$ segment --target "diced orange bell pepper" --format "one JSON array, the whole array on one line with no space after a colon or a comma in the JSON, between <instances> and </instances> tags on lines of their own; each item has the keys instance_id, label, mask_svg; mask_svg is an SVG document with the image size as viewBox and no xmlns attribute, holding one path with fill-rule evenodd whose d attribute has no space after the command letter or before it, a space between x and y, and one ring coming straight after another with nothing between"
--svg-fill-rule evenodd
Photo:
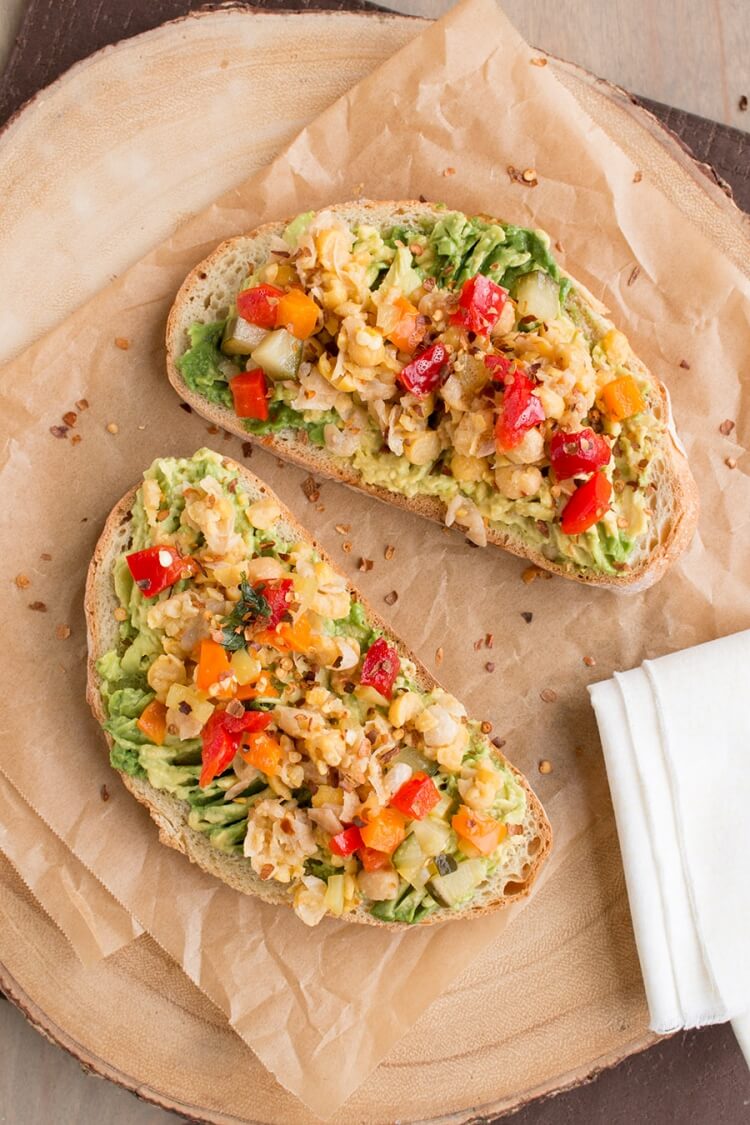
<instances>
[{"instance_id":1,"label":"diced orange bell pepper","mask_svg":"<svg viewBox=\"0 0 750 1125\"><path fill-rule=\"evenodd\" d=\"M309 618L303 614L296 622L282 622L272 629L263 630L255 635L253 639L256 643L270 645L282 651L291 651L304 654L312 648L315 641L315 637L312 631Z\"/></svg>"},{"instance_id":2,"label":"diced orange bell pepper","mask_svg":"<svg viewBox=\"0 0 750 1125\"><path fill-rule=\"evenodd\" d=\"M251 700L257 698L278 697L279 693L273 685L270 673L263 671L255 683L242 685L238 686L235 697L240 700Z\"/></svg>"},{"instance_id":3,"label":"diced orange bell pepper","mask_svg":"<svg viewBox=\"0 0 750 1125\"><path fill-rule=\"evenodd\" d=\"M205 639L201 641L197 673L196 684L199 690L206 691L215 684L224 679L229 683L233 674L226 651L223 646L211 639Z\"/></svg>"},{"instance_id":4,"label":"diced orange bell pepper","mask_svg":"<svg viewBox=\"0 0 750 1125\"><path fill-rule=\"evenodd\" d=\"M468 841L481 855L490 855L507 836L507 827L489 816L473 811L463 804L453 817L451 823L453 828L461 840Z\"/></svg>"},{"instance_id":5,"label":"diced orange bell pepper","mask_svg":"<svg viewBox=\"0 0 750 1125\"><path fill-rule=\"evenodd\" d=\"M303 340L312 334L317 324L319 309L314 300L300 289L291 289L280 298L276 311L276 326L285 328L297 338Z\"/></svg>"},{"instance_id":6,"label":"diced orange bell pepper","mask_svg":"<svg viewBox=\"0 0 750 1125\"><path fill-rule=\"evenodd\" d=\"M601 402L607 415L615 421L620 421L640 412L644 409L645 403L637 383L631 375L623 375L606 384L600 392Z\"/></svg>"},{"instance_id":7,"label":"diced orange bell pepper","mask_svg":"<svg viewBox=\"0 0 750 1125\"><path fill-rule=\"evenodd\" d=\"M166 706L161 702L154 699L144 709L136 724L141 731L149 740L157 745L163 745L166 735Z\"/></svg>"},{"instance_id":8,"label":"diced orange bell pepper","mask_svg":"<svg viewBox=\"0 0 750 1125\"><path fill-rule=\"evenodd\" d=\"M391 855L406 836L405 824L406 820L403 814L392 808L384 808L371 818L365 826L361 828L361 836L366 847Z\"/></svg>"},{"instance_id":9,"label":"diced orange bell pepper","mask_svg":"<svg viewBox=\"0 0 750 1125\"><path fill-rule=\"evenodd\" d=\"M399 319L392 330L385 337L394 344L398 350L411 354L414 352L426 333L426 318L424 324L420 324L416 307L404 297L400 297L394 303L400 314Z\"/></svg>"},{"instance_id":10,"label":"diced orange bell pepper","mask_svg":"<svg viewBox=\"0 0 750 1125\"><path fill-rule=\"evenodd\" d=\"M279 742L272 736L263 731L251 732L243 734L240 755L245 761L270 777L274 777L278 772L282 754L282 748Z\"/></svg>"}]
</instances>

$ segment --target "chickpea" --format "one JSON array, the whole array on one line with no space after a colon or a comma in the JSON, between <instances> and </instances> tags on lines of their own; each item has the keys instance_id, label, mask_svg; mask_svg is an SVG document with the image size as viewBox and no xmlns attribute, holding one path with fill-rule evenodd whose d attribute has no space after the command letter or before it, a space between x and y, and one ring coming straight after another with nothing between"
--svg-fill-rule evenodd
<instances>
[{"instance_id":1,"label":"chickpea","mask_svg":"<svg viewBox=\"0 0 750 1125\"><path fill-rule=\"evenodd\" d=\"M536 495L542 485L542 474L535 466L516 467L510 466L502 466L495 469L495 482L498 490L501 494L509 499L514 500Z\"/></svg>"},{"instance_id":2,"label":"chickpea","mask_svg":"<svg viewBox=\"0 0 750 1125\"><path fill-rule=\"evenodd\" d=\"M486 459L476 457L464 454L454 453L451 462L451 470L453 477L457 480L465 482L473 482L481 480L483 478L487 465Z\"/></svg>"},{"instance_id":3,"label":"chickpea","mask_svg":"<svg viewBox=\"0 0 750 1125\"><path fill-rule=\"evenodd\" d=\"M403 444L405 457L410 463L418 466L430 464L437 459L441 450L441 444L439 436L435 431L428 430L410 434L405 437Z\"/></svg>"},{"instance_id":4,"label":"chickpea","mask_svg":"<svg viewBox=\"0 0 750 1125\"><path fill-rule=\"evenodd\" d=\"M524 465L531 465L540 460L544 454L544 439L539 429L531 428L526 433L520 443L512 449L504 452L507 459L515 464Z\"/></svg>"}]
</instances>

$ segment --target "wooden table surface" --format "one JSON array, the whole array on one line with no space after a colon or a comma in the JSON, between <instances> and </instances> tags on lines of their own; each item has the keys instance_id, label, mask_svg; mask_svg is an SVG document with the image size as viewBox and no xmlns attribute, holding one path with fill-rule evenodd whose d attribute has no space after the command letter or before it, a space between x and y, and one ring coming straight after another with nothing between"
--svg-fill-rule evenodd
<instances>
[{"instance_id":1,"label":"wooden table surface","mask_svg":"<svg viewBox=\"0 0 750 1125\"><path fill-rule=\"evenodd\" d=\"M750 128L750 110L741 109L743 94L750 98L750 0L502 0L503 8L529 42L575 62L641 96L745 130ZM715 1027L674 1037L608 1071L591 1084L525 1108L512 1118L514 1125L626 1125L736 1125L750 1121L750 1077L728 1027ZM32 93L91 50L198 6L193 0L0 0L0 72L10 59L5 82L0 82L0 122ZM73 1060L41 1038L9 1003L0 1004L0 1125L99 1125L167 1125L175 1117L137 1101L131 1094L84 1074ZM734 187L737 199L750 209L750 161L742 137L692 125L691 141ZM406 14L437 16L452 6L453 0L390 0L389 6ZM286 0L274 7L366 7L362 0ZM666 119L682 133L679 113ZM20 27L22 36L13 52L13 38Z\"/></svg>"}]
</instances>

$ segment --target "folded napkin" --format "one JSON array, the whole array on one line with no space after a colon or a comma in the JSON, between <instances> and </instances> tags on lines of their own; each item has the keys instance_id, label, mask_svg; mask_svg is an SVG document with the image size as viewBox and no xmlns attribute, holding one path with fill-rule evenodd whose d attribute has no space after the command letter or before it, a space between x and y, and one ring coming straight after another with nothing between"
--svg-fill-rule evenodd
<instances>
[{"instance_id":1,"label":"folded napkin","mask_svg":"<svg viewBox=\"0 0 750 1125\"><path fill-rule=\"evenodd\" d=\"M750 1064L750 714L750 630L651 661L589 688L602 740L620 842L633 923L653 1030L660 1033L731 1020L741 1049Z\"/></svg>"}]
</instances>

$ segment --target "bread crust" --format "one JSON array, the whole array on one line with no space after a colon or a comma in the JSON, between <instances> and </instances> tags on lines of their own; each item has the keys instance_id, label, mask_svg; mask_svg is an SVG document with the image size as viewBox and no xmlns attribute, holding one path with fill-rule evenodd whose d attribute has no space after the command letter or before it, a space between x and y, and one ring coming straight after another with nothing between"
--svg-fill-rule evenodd
<instances>
[{"instance_id":1,"label":"bread crust","mask_svg":"<svg viewBox=\"0 0 750 1125\"><path fill-rule=\"evenodd\" d=\"M262 881L252 870L249 860L227 854L212 846L205 835L187 825L188 803L150 785L148 781L118 771L125 786L148 811L158 827L160 842L181 852L202 869L243 893L255 896L268 903L292 906L291 893L272 881ZM134 486L113 508L106 521L88 569L84 603L88 646L86 699L97 721L103 726L106 718L101 692L101 680L96 667L98 659L117 644L117 625L113 613L117 605L112 578L113 562L127 544L127 527L133 502L139 486ZM482 903L457 911L440 908L416 925L425 925L483 915L502 908L527 896L551 848L552 829L541 804L524 776L496 749L496 757L509 767L526 792L527 806L526 825L532 825L537 844L530 870L522 883L514 883L512 892L484 896ZM252 498L269 497L276 501L282 513L280 524L289 537L309 542L338 574L342 573L325 551L304 529L268 486L247 469L230 458L222 456L222 463L240 479ZM419 685L426 691L441 686L348 580L347 588L363 604L370 619L402 654L415 663ZM343 917L348 921L400 931L408 924L380 921L361 906ZM105 730L108 749L112 748L113 740Z\"/></svg>"},{"instance_id":2,"label":"bread crust","mask_svg":"<svg viewBox=\"0 0 750 1125\"><path fill-rule=\"evenodd\" d=\"M168 378L175 390L197 413L235 435L254 442L313 473L319 473L380 500L443 524L447 504L435 496L406 497L380 486L366 484L348 465L341 465L323 449L301 442L292 429L258 437L249 433L231 410L211 403L188 387L175 362L188 346L187 329L194 319L190 309L210 292L212 282L229 255L239 253L250 259L252 243L260 249L272 237L282 235L287 220L265 224L252 232L223 242L191 271L178 292L168 318L166 333L166 362ZM632 569L620 576L583 572L573 567L554 562L512 534L487 527L488 542L555 574L589 585L633 592L652 586L688 546L696 527L699 510L698 490L675 430L667 388L631 353L640 375L654 386L659 396L659 413L666 426L663 454L664 465L661 486L671 499L656 544ZM432 205L414 201L363 201L335 205L327 209L345 219L365 219L371 222L442 214ZM572 277L576 302L583 315L598 322L605 330L615 326L606 318L607 308ZM496 222L490 215L478 216Z\"/></svg>"}]
</instances>

